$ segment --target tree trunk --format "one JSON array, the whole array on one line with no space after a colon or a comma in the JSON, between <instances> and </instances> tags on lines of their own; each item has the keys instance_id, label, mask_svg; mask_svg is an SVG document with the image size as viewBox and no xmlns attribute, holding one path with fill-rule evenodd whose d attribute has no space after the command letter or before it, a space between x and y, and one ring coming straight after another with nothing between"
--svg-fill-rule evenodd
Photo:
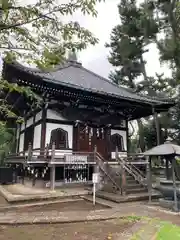
<instances>
[{"instance_id":1,"label":"tree trunk","mask_svg":"<svg viewBox=\"0 0 180 240\"><path fill-rule=\"evenodd\" d=\"M154 107L153 109L154 121L155 122L156 130L157 141L157 145L160 145L161 140L160 139L160 127L157 114L155 111ZM148 82L148 78L146 70L145 65L143 58L143 56L141 56L141 58L142 72L144 79L144 80ZM147 88L148 93L149 95L149 92Z\"/></svg>"},{"instance_id":2,"label":"tree trunk","mask_svg":"<svg viewBox=\"0 0 180 240\"><path fill-rule=\"evenodd\" d=\"M141 150L141 152L144 152L145 151L145 147L144 132L143 125L141 119L138 119L137 121L139 132L139 146Z\"/></svg>"}]
</instances>

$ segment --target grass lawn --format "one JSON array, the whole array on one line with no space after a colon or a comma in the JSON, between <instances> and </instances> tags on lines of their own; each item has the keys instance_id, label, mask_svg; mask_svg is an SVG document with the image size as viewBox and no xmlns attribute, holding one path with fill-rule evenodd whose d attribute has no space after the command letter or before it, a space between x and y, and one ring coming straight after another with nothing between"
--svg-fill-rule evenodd
<instances>
[{"instance_id":1,"label":"grass lawn","mask_svg":"<svg viewBox=\"0 0 180 240\"><path fill-rule=\"evenodd\" d=\"M161 221L162 220L156 218L152 218L142 217L140 221L143 222L145 221L146 223L142 228L138 229L138 231L134 233L134 234L130 240L140 240L145 239L144 237L146 234L146 239L149 240L171 240L169 239L176 240L180 240L180 227L176 225L169 223L171 222L167 222Z\"/></svg>"},{"instance_id":2,"label":"grass lawn","mask_svg":"<svg viewBox=\"0 0 180 240\"><path fill-rule=\"evenodd\" d=\"M157 240L168 240L172 239L173 240L179 240L180 238L180 227L177 226L169 223L163 222L161 225L161 227L157 235Z\"/></svg>"}]
</instances>

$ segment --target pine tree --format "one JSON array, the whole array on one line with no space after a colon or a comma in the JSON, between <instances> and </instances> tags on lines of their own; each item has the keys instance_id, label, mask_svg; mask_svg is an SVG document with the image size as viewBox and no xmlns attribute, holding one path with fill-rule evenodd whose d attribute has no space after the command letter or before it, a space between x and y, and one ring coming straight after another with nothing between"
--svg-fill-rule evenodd
<instances>
[{"instance_id":1,"label":"pine tree","mask_svg":"<svg viewBox=\"0 0 180 240\"><path fill-rule=\"evenodd\" d=\"M180 4L178 0L168 1L158 0L160 1L155 1L156 8L158 13L156 17L156 21L160 22L160 32L163 37L156 39L157 46L159 50L160 54L160 61L163 63L168 63L172 71L172 78L170 82L169 82L171 87L172 95L175 96L177 103L175 107L170 110L170 117L171 121L169 123L169 127L170 129L169 134L176 142L180 144L180 123L179 125L180 119L180 91L179 87L180 81Z\"/></svg>"},{"instance_id":2,"label":"pine tree","mask_svg":"<svg viewBox=\"0 0 180 240\"><path fill-rule=\"evenodd\" d=\"M110 43L105 46L111 49L110 54L109 61L112 65L116 67L116 70L110 74L110 78L116 83L130 88L137 92L148 90L149 92L149 88L145 88L150 85L149 79L147 75L145 65L146 63L143 58L143 54L148 51L147 48L148 44L155 38L158 31L158 26L152 17L154 6L150 4L142 4L141 6L137 6L137 0L122 0L118 7L120 19L120 24L115 27L112 31L110 38ZM146 150L145 149L143 128L143 124L141 120L137 121L140 133L139 136L139 144L142 151ZM137 77L139 77L142 76L143 80L141 84L137 84ZM152 13L147 15L143 8L146 8L146 11Z\"/></svg>"}]
</instances>

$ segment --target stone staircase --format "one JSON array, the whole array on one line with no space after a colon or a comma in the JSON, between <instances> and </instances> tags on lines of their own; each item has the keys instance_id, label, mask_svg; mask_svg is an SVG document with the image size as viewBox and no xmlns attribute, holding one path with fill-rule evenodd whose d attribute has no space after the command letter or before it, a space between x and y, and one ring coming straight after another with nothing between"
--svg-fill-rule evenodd
<instances>
[{"instance_id":1,"label":"stone staircase","mask_svg":"<svg viewBox=\"0 0 180 240\"><path fill-rule=\"evenodd\" d=\"M136 194L143 193L147 193L148 191L147 187L146 187L141 184L136 180L135 180L133 176L127 173L126 178L126 194Z\"/></svg>"},{"instance_id":2,"label":"stone staircase","mask_svg":"<svg viewBox=\"0 0 180 240\"><path fill-rule=\"evenodd\" d=\"M98 152L96 162L99 167L100 181L96 194L97 197L108 200L118 203L123 202L137 201L144 200L148 200L149 196L147 184L146 174L145 174L139 169L138 165L134 165L130 163L124 159L117 159L117 164L113 165L109 164ZM125 175L126 183L122 193L122 186L121 182L122 174L123 172ZM151 194L152 198L159 198L160 194L153 190ZM92 194L92 189L90 191Z\"/></svg>"},{"instance_id":3,"label":"stone staircase","mask_svg":"<svg viewBox=\"0 0 180 240\"><path fill-rule=\"evenodd\" d=\"M141 184L136 180L135 180L133 176L127 173L126 174L126 188L125 190L126 194L133 194L146 193L148 192L147 187L146 187ZM103 179L103 183L104 182L102 189L101 187L101 191L108 192L108 193L121 194L121 192L120 190L116 188L112 182L107 179ZM118 173L118 171L114 169L114 181L115 181L120 185L121 178L120 173L120 169Z\"/></svg>"},{"instance_id":4,"label":"stone staircase","mask_svg":"<svg viewBox=\"0 0 180 240\"><path fill-rule=\"evenodd\" d=\"M128 163L126 160L122 159L118 159L116 165L111 165L107 162L100 156L98 156L97 163L99 165L100 169L100 178L101 186L96 193L96 196L101 198L115 202L122 202L135 201L146 200L150 197L149 196L147 185L147 182L145 174L139 170L138 166L133 165L132 163ZM121 188L122 168L125 173L126 178L126 182L125 187L123 193ZM159 197L159 193L155 192L152 193L152 198L157 198Z\"/></svg>"}]
</instances>

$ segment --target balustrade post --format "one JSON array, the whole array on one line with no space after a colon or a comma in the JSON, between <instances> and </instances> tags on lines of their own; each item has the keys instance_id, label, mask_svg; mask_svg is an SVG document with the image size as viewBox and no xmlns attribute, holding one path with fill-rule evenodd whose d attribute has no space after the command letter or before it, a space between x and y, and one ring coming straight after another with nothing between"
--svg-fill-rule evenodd
<instances>
[{"instance_id":1,"label":"balustrade post","mask_svg":"<svg viewBox=\"0 0 180 240\"><path fill-rule=\"evenodd\" d=\"M45 150L45 154L44 155L45 159L47 159L49 154L49 144L47 144Z\"/></svg>"},{"instance_id":2,"label":"balustrade post","mask_svg":"<svg viewBox=\"0 0 180 240\"><path fill-rule=\"evenodd\" d=\"M54 141L52 145L51 158L51 162L53 162L55 158L55 150L56 146Z\"/></svg>"},{"instance_id":3,"label":"balustrade post","mask_svg":"<svg viewBox=\"0 0 180 240\"><path fill-rule=\"evenodd\" d=\"M118 146L116 146L115 151L115 160L118 161L119 154L118 153Z\"/></svg>"},{"instance_id":4,"label":"balustrade post","mask_svg":"<svg viewBox=\"0 0 180 240\"><path fill-rule=\"evenodd\" d=\"M28 151L27 162L31 161L32 159L32 146L30 142L28 146Z\"/></svg>"},{"instance_id":5,"label":"balustrade post","mask_svg":"<svg viewBox=\"0 0 180 240\"><path fill-rule=\"evenodd\" d=\"M124 166L122 168L122 174L121 187L122 191L121 189L122 192L122 195L126 195L126 172Z\"/></svg>"},{"instance_id":6,"label":"balustrade post","mask_svg":"<svg viewBox=\"0 0 180 240\"><path fill-rule=\"evenodd\" d=\"M98 170L97 156L97 147L95 144L94 149L94 162L96 163L94 167L95 168L94 171L95 172L99 171Z\"/></svg>"},{"instance_id":7,"label":"balustrade post","mask_svg":"<svg viewBox=\"0 0 180 240\"><path fill-rule=\"evenodd\" d=\"M22 183L24 186L25 182L25 180L24 182L25 178L25 166L23 164L21 170Z\"/></svg>"},{"instance_id":8,"label":"balustrade post","mask_svg":"<svg viewBox=\"0 0 180 240\"><path fill-rule=\"evenodd\" d=\"M148 162L146 168L147 183L148 188L149 198L149 203L151 203L152 198L151 194L152 196L152 178L151 174L152 176L151 169L151 157L148 157L147 160Z\"/></svg>"},{"instance_id":9,"label":"balustrade post","mask_svg":"<svg viewBox=\"0 0 180 240\"><path fill-rule=\"evenodd\" d=\"M96 160L97 148L96 144L94 147L94 162Z\"/></svg>"}]
</instances>

